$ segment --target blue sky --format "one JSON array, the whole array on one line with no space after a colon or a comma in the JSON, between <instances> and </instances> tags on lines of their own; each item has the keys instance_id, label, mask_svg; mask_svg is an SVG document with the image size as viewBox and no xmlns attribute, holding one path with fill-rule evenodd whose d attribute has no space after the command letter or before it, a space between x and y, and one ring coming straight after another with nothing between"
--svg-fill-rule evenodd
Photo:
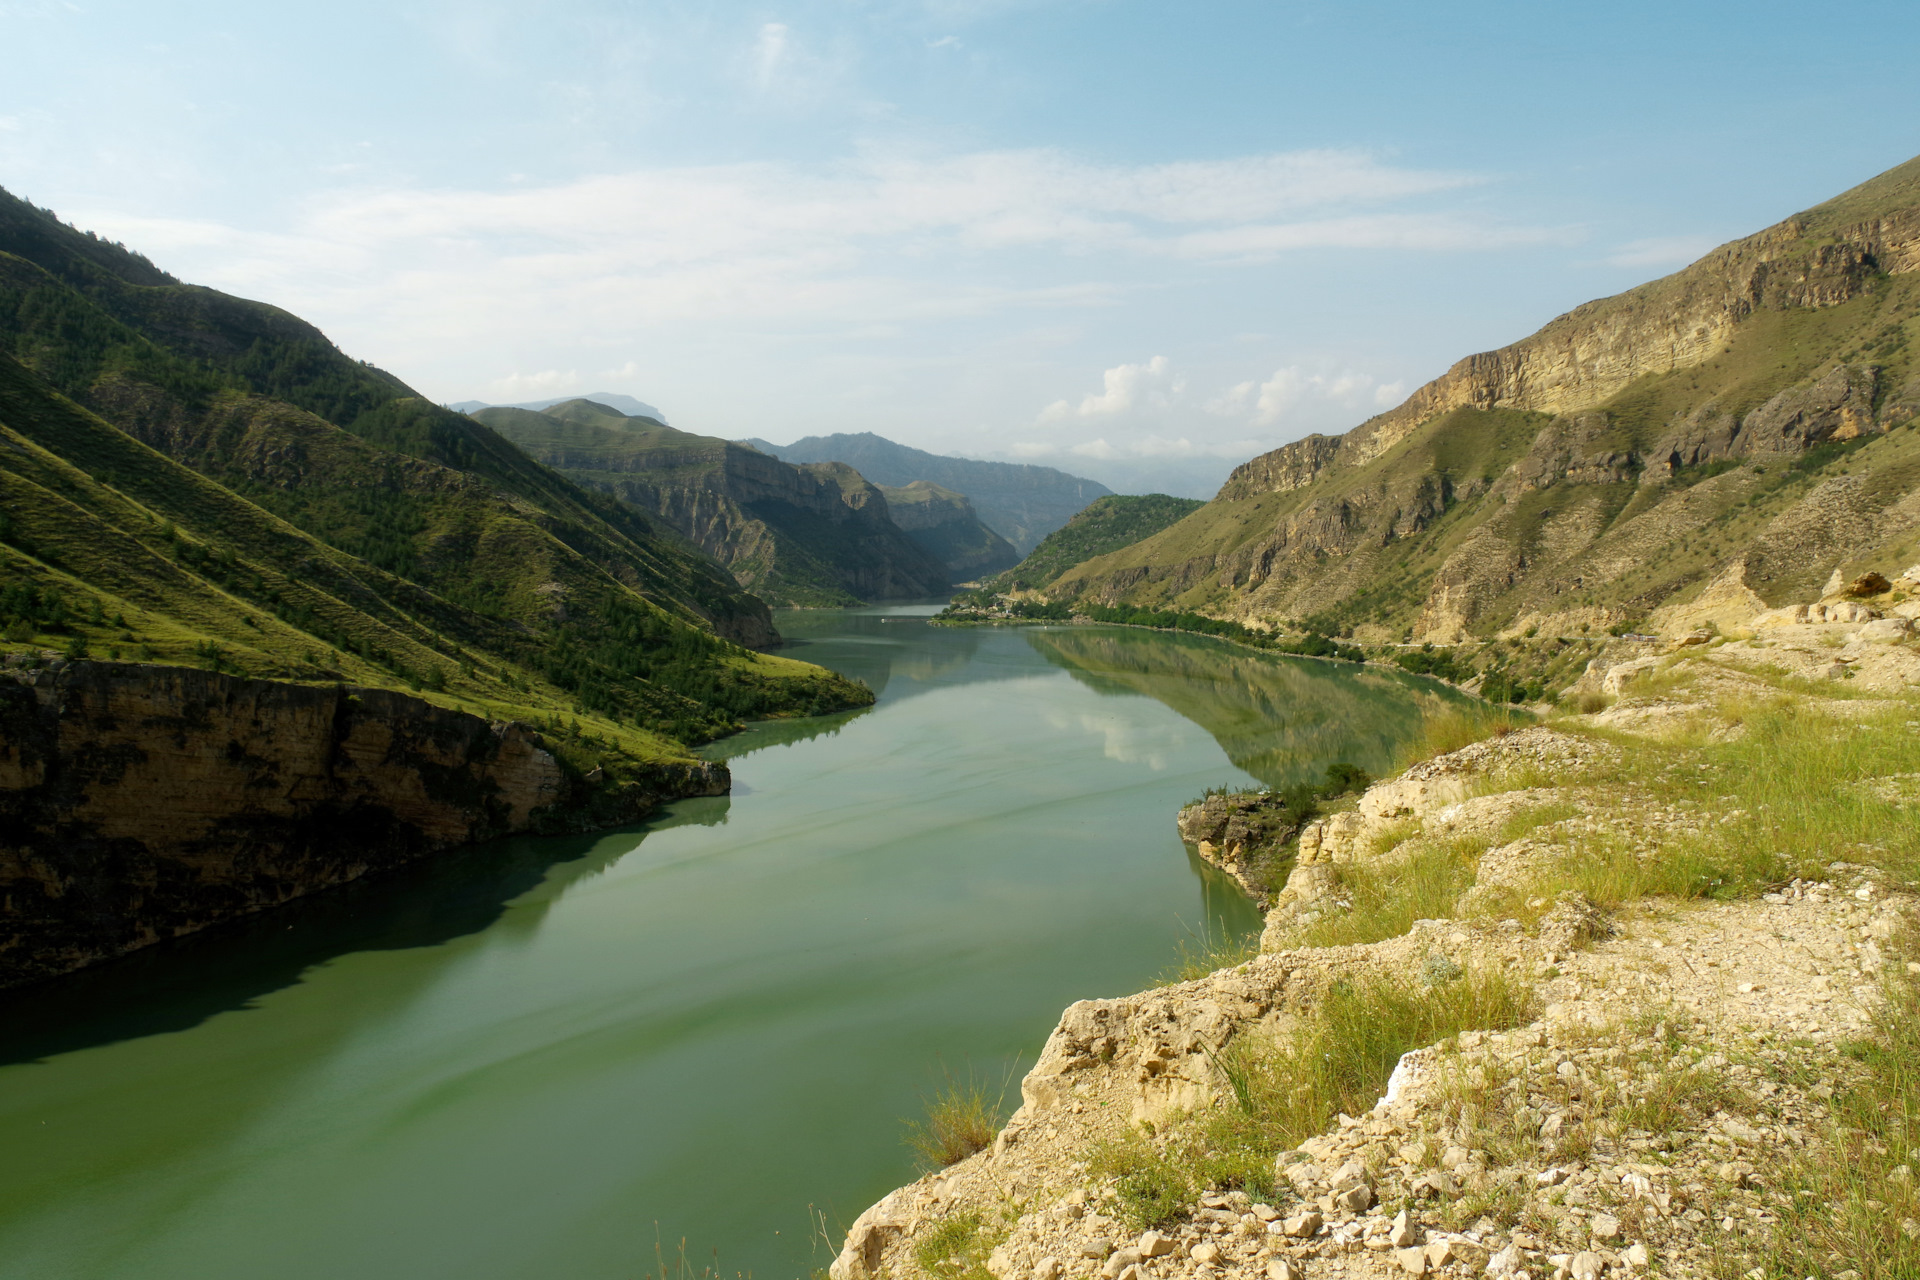
<instances>
[{"instance_id":1,"label":"blue sky","mask_svg":"<svg viewBox=\"0 0 1920 1280\"><path fill-rule=\"evenodd\" d=\"M771 4L514 3L0 0L0 185L139 249L183 278L284 305L437 399L519 400L593 389L638 395L690 431L774 439L865 429L934 450L1045 461L1122 486L1207 494L1234 463L1305 433L1352 427L1466 354L1517 339L1568 308L1652 277L1920 153L1920 112L1899 51L1920 47L1920 6L1901 4L1122 3L1117 0L884 0Z\"/></svg>"}]
</instances>

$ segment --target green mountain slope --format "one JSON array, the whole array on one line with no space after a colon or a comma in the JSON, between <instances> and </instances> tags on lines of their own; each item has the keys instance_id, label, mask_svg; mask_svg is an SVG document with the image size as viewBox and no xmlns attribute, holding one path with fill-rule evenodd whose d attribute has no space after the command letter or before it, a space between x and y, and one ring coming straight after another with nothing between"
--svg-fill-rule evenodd
<instances>
[{"instance_id":1,"label":"green mountain slope","mask_svg":"<svg viewBox=\"0 0 1920 1280\"><path fill-rule=\"evenodd\" d=\"M1911 162L1769 230L1725 246L1675 275L1577 309L1512 347L1467 358L1401 405L1339 437L1311 437L1244 464L1211 503L1149 539L1074 567L1048 589L1053 598L1185 608L1248 621L1300 624L1365 639L1442 641L1535 628L1550 635L1628 625L1679 628L1816 596L1832 571L1905 565L1920 529L1920 392L1911 343L1920 321L1920 161Z\"/></svg>"},{"instance_id":2,"label":"green mountain slope","mask_svg":"<svg viewBox=\"0 0 1920 1280\"><path fill-rule=\"evenodd\" d=\"M672 528L730 569L739 585L776 604L834 608L873 599L936 595L947 588L946 569L893 523L885 496L850 468L833 464L793 466L746 446L673 429L653 419L631 417L592 401L572 400L538 411L501 407L477 410L475 420L576 482L600 491Z\"/></svg>"},{"instance_id":3,"label":"green mountain slope","mask_svg":"<svg viewBox=\"0 0 1920 1280\"><path fill-rule=\"evenodd\" d=\"M1029 553L1046 534L1064 525L1073 514L1110 490L1097 482L1041 466L948 457L901 445L871 433L843 434L804 438L784 447L756 440L748 443L794 464L837 461L853 467L874 483L900 488L922 480L965 495L984 524L1010 541L1021 556Z\"/></svg>"},{"instance_id":4,"label":"green mountain slope","mask_svg":"<svg viewBox=\"0 0 1920 1280\"><path fill-rule=\"evenodd\" d=\"M870 694L819 669L743 649L776 640L766 608L677 533L608 497L581 489L480 425L421 401L393 377L343 356L312 327L274 308L179 283L137 255L64 226L50 215L0 192L0 418L12 447L0 462L8 492L1 624L11 648L84 646L155 661L200 663L260 676L417 688L476 707L517 708L546 725L580 718L601 741L620 741L641 757L686 758L686 747L752 718L863 704Z\"/></svg>"},{"instance_id":5,"label":"green mountain slope","mask_svg":"<svg viewBox=\"0 0 1920 1280\"><path fill-rule=\"evenodd\" d=\"M960 581L1009 566L1018 558L1012 545L980 520L966 496L923 480L904 486L879 485L895 524L932 557L944 564L952 578Z\"/></svg>"},{"instance_id":6,"label":"green mountain slope","mask_svg":"<svg viewBox=\"0 0 1920 1280\"><path fill-rule=\"evenodd\" d=\"M447 537L445 506L486 490L498 495L496 510L554 535L587 566L672 612L740 643L763 646L776 639L764 606L671 532L621 504L572 484L475 422L425 401L392 376L343 355L315 328L277 308L177 282L139 256L65 226L51 215L0 191L0 351L9 352L64 394L186 464L228 483L255 486L250 496L332 542L438 590L457 592L488 581L488 589L529 601L546 583L511 567L504 583L462 558L463 539ZM467 481L445 486L444 471L388 467L372 485L377 458L414 459L460 473ZM285 473L270 483L255 475L270 456L301 469L297 494ZM327 468L344 458L354 465L338 475Z\"/></svg>"},{"instance_id":7,"label":"green mountain slope","mask_svg":"<svg viewBox=\"0 0 1920 1280\"><path fill-rule=\"evenodd\" d=\"M436 702L497 718L523 719L641 761L690 758L684 744L725 733L745 717L816 712L864 702L865 692L817 668L733 645L609 582L572 626L535 625L462 605L328 545L218 483L160 454L54 392L16 361L0 356L0 638L14 651L50 646L70 654L200 666L263 678L350 683L418 692ZM565 561L564 548L553 536L515 523L504 529L499 554Z\"/></svg>"},{"instance_id":8,"label":"green mountain slope","mask_svg":"<svg viewBox=\"0 0 1920 1280\"><path fill-rule=\"evenodd\" d=\"M1047 535L1025 560L983 585L987 591L1002 592L1042 589L1082 562L1126 548L1161 531L1204 505L1200 500L1152 494L1148 495L1110 495L1098 498L1072 517L1065 526Z\"/></svg>"}]
</instances>

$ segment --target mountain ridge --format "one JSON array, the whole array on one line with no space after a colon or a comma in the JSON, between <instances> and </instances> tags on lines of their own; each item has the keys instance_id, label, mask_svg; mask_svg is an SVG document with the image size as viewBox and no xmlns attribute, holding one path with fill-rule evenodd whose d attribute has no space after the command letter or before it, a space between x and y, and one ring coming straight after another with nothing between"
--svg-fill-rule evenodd
<instances>
[{"instance_id":1,"label":"mountain ridge","mask_svg":"<svg viewBox=\"0 0 1920 1280\"><path fill-rule=\"evenodd\" d=\"M575 398L538 411L494 407L477 411L475 419L580 484L599 490L667 525L729 569L738 585L778 604L805 607L842 607L873 599L935 596L947 589L947 568L893 523L884 493L842 463L793 464L737 443L678 430L652 419L632 417L596 402Z\"/></svg>"},{"instance_id":2,"label":"mountain ridge","mask_svg":"<svg viewBox=\"0 0 1920 1280\"><path fill-rule=\"evenodd\" d=\"M1920 159L1635 289L1578 306L1514 345L1466 357L1397 407L1337 437L1312 436L1244 463L1210 504L1145 541L1076 566L1048 589L1056 598L1193 609L1260 625L1303 627L1375 641L1452 641L1531 627L1544 631L1709 620L1721 598L1738 598L1749 611L1816 587L1835 568L1911 554L1907 426L1920 400L1910 358L1920 261Z\"/></svg>"},{"instance_id":3,"label":"mountain ridge","mask_svg":"<svg viewBox=\"0 0 1920 1280\"><path fill-rule=\"evenodd\" d=\"M922 479L966 496L984 524L1009 541L1023 557L1045 536L1094 499L1112 492L1099 483L1042 465L967 459L933 454L870 432L805 437L783 447L756 438L745 443L789 462L841 461L853 466L874 483L902 487Z\"/></svg>"}]
</instances>

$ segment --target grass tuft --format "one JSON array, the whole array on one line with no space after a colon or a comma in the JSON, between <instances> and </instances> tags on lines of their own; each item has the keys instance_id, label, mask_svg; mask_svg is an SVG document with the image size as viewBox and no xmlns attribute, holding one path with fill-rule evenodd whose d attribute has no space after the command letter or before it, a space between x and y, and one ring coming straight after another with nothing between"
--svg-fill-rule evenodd
<instances>
[{"instance_id":1,"label":"grass tuft","mask_svg":"<svg viewBox=\"0 0 1920 1280\"><path fill-rule=\"evenodd\" d=\"M1279 1039L1243 1035L1214 1059L1225 1089L1215 1106L1174 1119L1157 1139L1140 1132L1107 1142L1089 1154L1091 1172L1115 1180L1119 1214L1135 1231L1169 1225L1208 1189L1239 1189L1264 1199L1276 1195L1274 1155L1325 1129L1339 1113L1358 1114L1374 1105L1402 1054L1474 1028L1508 1028L1531 1019L1535 1010L1532 988L1502 973L1469 973L1438 988L1376 976L1338 982Z\"/></svg>"},{"instance_id":2,"label":"grass tuft","mask_svg":"<svg viewBox=\"0 0 1920 1280\"><path fill-rule=\"evenodd\" d=\"M962 1082L949 1075L944 1085L926 1101L924 1118L908 1123L905 1141L926 1171L951 1166L990 1146L1000 1129L1005 1092L1005 1082L997 1091L970 1077Z\"/></svg>"}]
</instances>

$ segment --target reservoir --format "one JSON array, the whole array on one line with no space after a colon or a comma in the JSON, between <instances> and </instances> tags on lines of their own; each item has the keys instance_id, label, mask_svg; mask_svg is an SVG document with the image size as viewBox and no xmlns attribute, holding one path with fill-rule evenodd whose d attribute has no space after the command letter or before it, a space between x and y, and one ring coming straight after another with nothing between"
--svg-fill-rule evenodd
<instances>
[{"instance_id":1,"label":"reservoir","mask_svg":"<svg viewBox=\"0 0 1920 1280\"><path fill-rule=\"evenodd\" d=\"M0 1277L63 1280L631 1280L648 1274L801 1277L829 1263L843 1226L887 1190L917 1175L902 1128L949 1079L1006 1085L1007 1106L1065 1004L1146 987L1204 938L1257 932L1255 909L1181 846L1174 816L1208 786L1317 780L1338 759L1378 772L1450 693L1379 669L1266 656L1201 637L1106 627L945 628L929 625L927 606L779 615L793 655L868 681L879 703L858 713L758 726L707 749L733 768L734 795L676 803L643 826L584 837L506 840L0 999Z\"/></svg>"}]
</instances>

